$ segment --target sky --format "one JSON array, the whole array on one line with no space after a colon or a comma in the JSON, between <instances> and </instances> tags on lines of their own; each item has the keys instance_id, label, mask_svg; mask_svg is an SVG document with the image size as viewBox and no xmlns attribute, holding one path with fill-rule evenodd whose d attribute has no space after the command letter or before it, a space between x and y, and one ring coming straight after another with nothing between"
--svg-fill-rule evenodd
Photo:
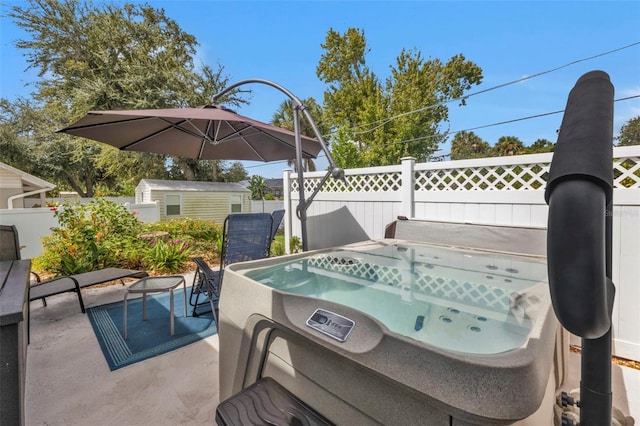
<instances>
[{"instance_id":1,"label":"sky","mask_svg":"<svg viewBox=\"0 0 640 426\"><path fill-rule=\"evenodd\" d=\"M501 136L517 136L527 146L540 137L555 142L562 117L561 113L499 125L492 124L563 110L570 91L580 76L594 69L608 72L615 89L615 100L640 95L640 1L304 1L244 1L148 0L149 5L162 9L187 32L195 36L199 43L196 62L213 66L222 65L231 83L254 78L269 80L282 86L301 99L312 97L321 102L327 86L316 76L316 67L323 52L321 45L330 29L344 34L349 27L363 29L369 50L366 63L382 82L387 78L401 49L418 49L424 58L446 60L459 53L483 69L483 83L471 89L470 94L533 76L523 81L471 96L463 107L454 102L449 104L449 122L440 127L451 131L451 135L438 154L449 154L451 137L459 130L471 130L493 146ZM12 100L19 96L28 97L32 89L29 84L38 78L35 70L29 70L22 52L14 47L15 40L29 36L4 16L8 7L16 4L27 5L25 1L0 0L0 96ZM236 110L240 114L268 122L286 96L274 88L259 83L242 86L253 91L249 105ZM640 114L640 97L614 103L614 137L625 122ZM287 162L267 163L244 162L248 173L270 178L281 176ZM316 160L319 170L327 166L326 158Z\"/></svg>"}]
</instances>

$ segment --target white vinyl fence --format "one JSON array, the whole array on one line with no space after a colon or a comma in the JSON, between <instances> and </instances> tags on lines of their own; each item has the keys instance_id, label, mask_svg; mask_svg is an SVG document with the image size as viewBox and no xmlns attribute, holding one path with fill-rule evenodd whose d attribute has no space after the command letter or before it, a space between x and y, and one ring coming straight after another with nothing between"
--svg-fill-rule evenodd
<instances>
[{"instance_id":1,"label":"white vinyl fence","mask_svg":"<svg viewBox=\"0 0 640 426\"><path fill-rule=\"evenodd\" d=\"M308 210L307 228L309 249L330 247L368 239L383 238L385 226L401 215L409 218L442 221L546 228L548 209L544 199L544 191L552 154L541 154L416 164L412 158L403 159L402 165L346 170L346 184L330 179L325 183ZM613 315L614 353L619 356L640 360L640 252L640 146L614 148L613 265L613 280L617 289ZM293 235L300 236L300 224L294 213L299 198L297 175L288 170L284 172L285 205L289 213L285 218L286 241ZM310 195L324 176L324 172L305 173L304 188L306 198Z\"/></svg>"},{"instance_id":2,"label":"white vinyl fence","mask_svg":"<svg viewBox=\"0 0 640 426\"><path fill-rule=\"evenodd\" d=\"M43 251L41 243L41 238L51 234L50 228L59 226L57 219L54 215L54 210L46 207L38 208L0 209L0 224L7 225L15 225L18 231L21 246L23 246L21 253L21 257L25 259L39 256ZM138 204L125 203L123 204L129 211L134 212L141 221L150 223L159 221L159 208L156 203Z\"/></svg>"},{"instance_id":3,"label":"white vinyl fence","mask_svg":"<svg viewBox=\"0 0 640 426\"><path fill-rule=\"evenodd\" d=\"M251 213L272 213L276 210L284 209L284 200L251 200Z\"/></svg>"},{"instance_id":4,"label":"white vinyl fence","mask_svg":"<svg viewBox=\"0 0 640 426\"><path fill-rule=\"evenodd\" d=\"M12 209L0 209L0 224L13 225L17 227L22 248L21 253L22 258L33 258L42 254L41 238L51 234L50 228L58 226L58 222L54 215L54 211L47 207L31 207L40 200L36 199L25 199L26 208ZM157 202L138 204L134 203L134 197L105 197L105 199L124 205L129 211L134 212L143 223L151 223L160 221L160 211ZM251 211L271 213L275 210L283 209L285 203L281 200L251 201ZM66 202L75 202L86 203L91 202L91 198L56 199L46 198L50 202L57 202L62 205Z\"/></svg>"}]
</instances>

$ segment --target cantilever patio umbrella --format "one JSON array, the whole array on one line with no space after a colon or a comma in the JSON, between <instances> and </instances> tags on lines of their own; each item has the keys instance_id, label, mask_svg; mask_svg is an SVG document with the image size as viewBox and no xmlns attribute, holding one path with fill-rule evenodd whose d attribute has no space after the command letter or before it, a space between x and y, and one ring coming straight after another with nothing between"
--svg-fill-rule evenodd
<instances>
[{"instance_id":1,"label":"cantilever patio umbrella","mask_svg":"<svg viewBox=\"0 0 640 426\"><path fill-rule=\"evenodd\" d=\"M240 160L261 161L291 160L296 158L295 133L290 131L239 115L232 111L219 106L206 106L193 108L134 110L92 111L76 122L58 132L79 136L105 143L126 151L133 151L153 153L198 159ZM323 147L317 140L302 136L301 140L302 144L302 154L304 158L315 158Z\"/></svg>"}]
</instances>

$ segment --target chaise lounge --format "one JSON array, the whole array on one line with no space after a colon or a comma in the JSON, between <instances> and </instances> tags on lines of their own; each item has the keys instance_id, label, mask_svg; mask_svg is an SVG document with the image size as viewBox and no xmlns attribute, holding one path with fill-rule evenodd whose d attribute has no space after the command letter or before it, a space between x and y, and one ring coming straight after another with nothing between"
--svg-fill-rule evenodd
<instances>
[{"instance_id":1,"label":"chaise lounge","mask_svg":"<svg viewBox=\"0 0 640 426\"><path fill-rule=\"evenodd\" d=\"M112 281L119 279L124 286L123 278L142 278L148 276L147 272L143 271L117 268L105 268L105 269L82 273L74 275L59 277L44 281L33 283L30 288L30 302L41 298L46 307L46 302L45 298L51 296L67 292L75 292L77 293L82 313L86 313L84 304L80 289Z\"/></svg>"}]
</instances>

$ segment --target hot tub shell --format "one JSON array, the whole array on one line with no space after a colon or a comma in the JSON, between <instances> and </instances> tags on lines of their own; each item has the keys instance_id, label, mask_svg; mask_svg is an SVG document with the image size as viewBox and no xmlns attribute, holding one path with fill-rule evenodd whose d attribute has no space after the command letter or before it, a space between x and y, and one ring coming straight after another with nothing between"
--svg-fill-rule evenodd
<instances>
[{"instance_id":1,"label":"hot tub shell","mask_svg":"<svg viewBox=\"0 0 640 426\"><path fill-rule=\"evenodd\" d=\"M543 304L524 344L519 348L503 353L484 355L449 351L391 332L376 319L350 307L324 300L282 292L256 282L245 276L248 271L307 256L312 252L237 264L227 267L221 298L219 322L220 348L220 399L225 400L263 377L271 377L328 419L337 424L427 424L431 425L548 424L552 419L555 389L559 384L564 345L556 345L558 327L550 302ZM356 325L346 341L340 342L304 325L317 308L331 311L355 321ZM366 249L372 245L402 243L402 240L369 241L349 246L353 250ZM541 283L536 291L547 292L546 283ZM541 293L542 300L549 298Z\"/></svg>"}]
</instances>

